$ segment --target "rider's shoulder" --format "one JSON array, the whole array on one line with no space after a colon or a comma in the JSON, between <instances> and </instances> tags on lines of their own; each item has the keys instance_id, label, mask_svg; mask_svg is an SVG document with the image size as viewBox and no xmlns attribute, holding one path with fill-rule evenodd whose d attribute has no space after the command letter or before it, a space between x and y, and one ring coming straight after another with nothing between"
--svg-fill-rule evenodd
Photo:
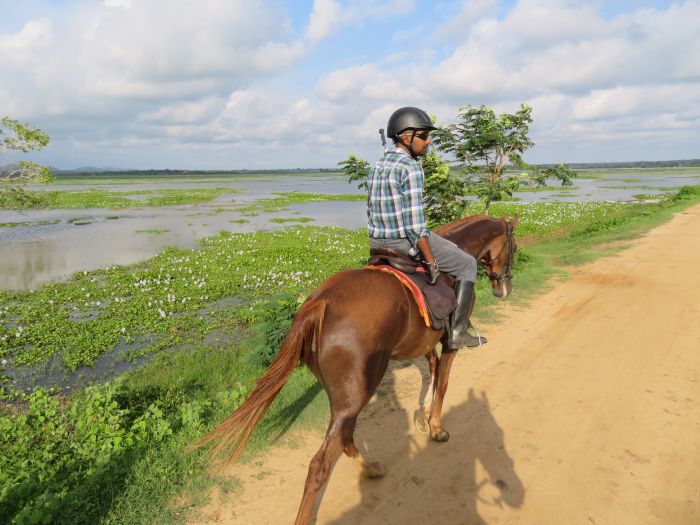
<instances>
[{"instance_id":1,"label":"rider's shoulder","mask_svg":"<svg viewBox=\"0 0 700 525\"><path fill-rule=\"evenodd\" d=\"M385 158L391 162L403 166L401 167L411 168L420 167L419 163L405 151L401 148L397 147L390 150L386 152Z\"/></svg>"}]
</instances>

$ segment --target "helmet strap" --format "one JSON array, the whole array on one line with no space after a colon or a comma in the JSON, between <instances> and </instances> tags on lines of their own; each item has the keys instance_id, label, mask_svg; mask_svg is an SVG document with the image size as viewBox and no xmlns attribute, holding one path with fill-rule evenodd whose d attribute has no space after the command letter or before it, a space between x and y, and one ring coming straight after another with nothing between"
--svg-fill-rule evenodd
<instances>
[{"instance_id":1,"label":"helmet strap","mask_svg":"<svg viewBox=\"0 0 700 525\"><path fill-rule=\"evenodd\" d=\"M413 159L417 159L418 157L414 151L413 148L413 143L417 129L413 128L412 131L410 140L407 145L401 138L401 142L403 146L407 149Z\"/></svg>"}]
</instances>

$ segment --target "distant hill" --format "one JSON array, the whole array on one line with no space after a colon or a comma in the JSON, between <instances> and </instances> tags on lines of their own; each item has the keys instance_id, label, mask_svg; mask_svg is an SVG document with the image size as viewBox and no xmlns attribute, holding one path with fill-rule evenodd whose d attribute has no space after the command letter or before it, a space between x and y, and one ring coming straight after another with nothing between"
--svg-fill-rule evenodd
<instances>
[{"instance_id":1,"label":"distant hill","mask_svg":"<svg viewBox=\"0 0 700 525\"><path fill-rule=\"evenodd\" d=\"M61 169L49 166L49 170L58 177L65 176L93 176L97 177L122 176L194 176L264 174L325 173L340 173L338 168L300 168L278 169L249 169L227 170L194 170L172 169L124 169L109 167L95 167L89 166L72 169ZM684 159L680 160L608 162L568 163L572 169L623 168L665 168L688 167L700 167L700 159ZM0 165L0 174L7 173L19 167L16 163ZM541 164L545 167L552 166L554 164Z\"/></svg>"},{"instance_id":2,"label":"distant hill","mask_svg":"<svg viewBox=\"0 0 700 525\"><path fill-rule=\"evenodd\" d=\"M128 169L130 170L116 169L82 168L71 170L51 170L57 177L66 176L91 176L98 177L121 176L132 176L136 177L141 176L162 176L166 177L189 176L235 175L254 174L268 174L323 173L337 173L341 170L323 168L269 169L213 170L154 169L142 170Z\"/></svg>"},{"instance_id":3,"label":"distant hill","mask_svg":"<svg viewBox=\"0 0 700 525\"><path fill-rule=\"evenodd\" d=\"M689 159L687 160L646 161L616 162L590 163L570 163L569 166L574 169L597 168L651 168L674 167L695 167L700 166L700 159Z\"/></svg>"}]
</instances>

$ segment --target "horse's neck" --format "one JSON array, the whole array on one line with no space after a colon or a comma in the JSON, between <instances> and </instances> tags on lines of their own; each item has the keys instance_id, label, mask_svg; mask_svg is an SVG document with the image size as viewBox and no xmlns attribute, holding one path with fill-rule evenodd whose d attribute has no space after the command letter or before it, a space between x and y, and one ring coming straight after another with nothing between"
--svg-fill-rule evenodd
<instances>
[{"instance_id":1,"label":"horse's neck","mask_svg":"<svg viewBox=\"0 0 700 525\"><path fill-rule=\"evenodd\" d=\"M499 221L482 215L465 219L446 225L437 231L438 234L453 242L476 258L486 244L501 232Z\"/></svg>"}]
</instances>

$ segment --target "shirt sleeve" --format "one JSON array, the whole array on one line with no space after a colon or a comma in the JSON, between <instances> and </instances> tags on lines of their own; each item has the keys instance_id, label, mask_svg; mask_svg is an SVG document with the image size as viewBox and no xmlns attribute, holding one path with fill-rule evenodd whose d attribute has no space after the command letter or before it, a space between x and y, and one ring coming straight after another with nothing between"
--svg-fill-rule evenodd
<instances>
[{"instance_id":1,"label":"shirt sleeve","mask_svg":"<svg viewBox=\"0 0 700 525\"><path fill-rule=\"evenodd\" d=\"M423 171L418 163L413 163L406 168L404 173L402 182L403 188L402 198L403 202L403 222L407 236L411 243L415 246L420 237L425 237L429 236L429 231L427 227L425 216L425 211L423 201L424 175Z\"/></svg>"}]
</instances>

